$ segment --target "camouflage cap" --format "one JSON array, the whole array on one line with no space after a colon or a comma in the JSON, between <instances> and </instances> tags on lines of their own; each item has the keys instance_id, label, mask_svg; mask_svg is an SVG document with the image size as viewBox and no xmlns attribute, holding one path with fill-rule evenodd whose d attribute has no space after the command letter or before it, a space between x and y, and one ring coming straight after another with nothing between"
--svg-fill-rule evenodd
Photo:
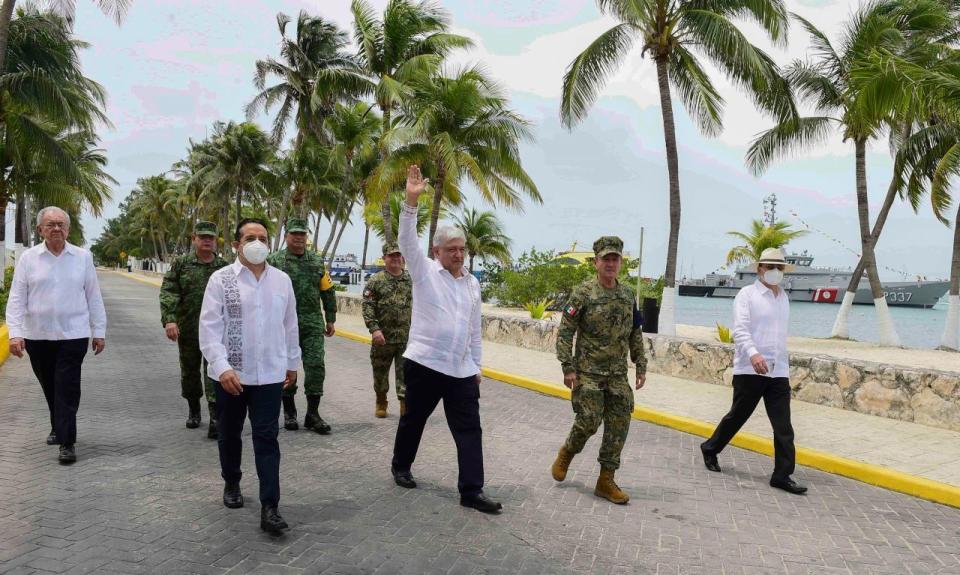
<instances>
[{"instance_id":1,"label":"camouflage cap","mask_svg":"<svg viewBox=\"0 0 960 575\"><path fill-rule=\"evenodd\" d=\"M218 236L218 231L217 226L215 223L207 221L198 221L194 227L194 234L198 236Z\"/></svg>"},{"instance_id":2,"label":"camouflage cap","mask_svg":"<svg viewBox=\"0 0 960 575\"><path fill-rule=\"evenodd\" d=\"M286 231L289 233L294 232L299 232L308 233L309 231L308 224L307 220L299 218L289 218L287 221Z\"/></svg>"},{"instance_id":3,"label":"camouflage cap","mask_svg":"<svg viewBox=\"0 0 960 575\"><path fill-rule=\"evenodd\" d=\"M623 242L619 237L613 236L603 236L594 242L593 249L596 257L601 258L608 254L615 253L622 256L623 246Z\"/></svg>"},{"instance_id":4,"label":"camouflage cap","mask_svg":"<svg viewBox=\"0 0 960 575\"><path fill-rule=\"evenodd\" d=\"M400 253L401 251L397 243L393 242L388 242L383 244L382 249L382 253L384 256L396 253Z\"/></svg>"}]
</instances>

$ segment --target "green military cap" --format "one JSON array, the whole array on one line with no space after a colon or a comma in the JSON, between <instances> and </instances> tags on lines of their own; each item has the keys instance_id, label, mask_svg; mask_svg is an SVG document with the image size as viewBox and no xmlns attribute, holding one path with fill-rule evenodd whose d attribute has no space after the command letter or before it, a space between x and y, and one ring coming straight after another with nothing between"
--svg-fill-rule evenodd
<instances>
[{"instance_id":1,"label":"green military cap","mask_svg":"<svg viewBox=\"0 0 960 575\"><path fill-rule=\"evenodd\" d=\"M397 243L393 242L388 242L383 244L382 249L382 255L384 256L396 253L402 253Z\"/></svg>"},{"instance_id":2,"label":"green military cap","mask_svg":"<svg viewBox=\"0 0 960 575\"><path fill-rule=\"evenodd\" d=\"M622 240L618 237L614 236L603 236L594 242L593 249L596 257L601 258L608 254L615 253L622 256L623 246Z\"/></svg>"},{"instance_id":3,"label":"green military cap","mask_svg":"<svg viewBox=\"0 0 960 575\"><path fill-rule=\"evenodd\" d=\"M195 225L194 230L194 234L198 236L218 236L218 230L216 224L212 222L206 221L198 221Z\"/></svg>"},{"instance_id":4,"label":"green military cap","mask_svg":"<svg viewBox=\"0 0 960 575\"><path fill-rule=\"evenodd\" d=\"M307 220L299 218L289 218L287 221L286 231L289 233L295 232L299 232L308 233L309 231L308 224Z\"/></svg>"}]
</instances>

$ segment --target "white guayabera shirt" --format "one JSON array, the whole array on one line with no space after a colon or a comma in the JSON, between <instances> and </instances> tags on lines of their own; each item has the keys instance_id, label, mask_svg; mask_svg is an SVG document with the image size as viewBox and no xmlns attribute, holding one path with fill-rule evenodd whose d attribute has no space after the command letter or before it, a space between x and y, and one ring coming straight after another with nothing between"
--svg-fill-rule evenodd
<instances>
[{"instance_id":1,"label":"white guayabera shirt","mask_svg":"<svg viewBox=\"0 0 960 575\"><path fill-rule=\"evenodd\" d=\"M735 353L733 371L734 375L756 374L751 361L752 356L759 353L763 356L770 370L765 376L775 378L789 378L789 356L787 350L787 339L789 320L789 297L781 287L778 295L758 280L751 285L741 288L735 299L733 336L735 344Z\"/></svg>"},{"instance_id":2,"label":"white guayabera shirt","mask_svg":"<svg viewBox=\"0 0 960 575\"><path fill-rule=\"evenodd\" d=\"M481 296L479 281L464 268L461 276L456 278L437 261L427 258L419 244L416 230L417 210L404 202L401 209L398 243L413 282L413 298L412 321L404 357L448 376L459 378L471 377L480 373L482 351L481 340Z\"/></svg>"},{"instance_id":3,"label":"white guayabera shirt","mask_svg":"<svg viewBox=\"0 0 960 575\"><path fill-rule=\"evenodd\" d=\"M295 297L289 275L267 264L259 280L238 260L231 265L220 269L212 274L206 288L200 314L199 343L201 351L208 363L208 375L217 381L227 370L234 369L243 385L265 385L283 382L287 371L297 370L300 364L301 355Z\"/></svg>"},{"instance_id":4,"label":"white guayabera shirt","mask_svg":"<svg viewBox=\"0 0 960 575\"><path fill-rule=\"evenodd\" d=\"M15 269L6 311L6 320L11 338L23 338L33 340L63 340L87 338L105 338L107 319L92 257L89 251L67 243L58 257L51 253L44 242L23 252Z\"/></svg>"}]
</instances>

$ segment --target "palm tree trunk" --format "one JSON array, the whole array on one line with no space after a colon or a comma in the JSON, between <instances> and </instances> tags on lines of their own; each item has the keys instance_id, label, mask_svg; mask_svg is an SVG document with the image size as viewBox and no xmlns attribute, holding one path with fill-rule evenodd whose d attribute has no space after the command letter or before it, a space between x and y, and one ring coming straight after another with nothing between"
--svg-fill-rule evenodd
<instances>
[{"instance_id":1,"label":"palm tree trunk","mask_svg":"<svg viewBox=\"0 0 960 575\"><path fill-rule=\"evenodd\" d=\"M391 243L396 241L395 229L393 229L390 205L390 192L389 190L381 205L381 214L383 219L384 239L385 243ZM382 114L382 126L380 148L380 159L381 165L385 164L389 154L383 141L384 137L389 130L391 114L391 110L389 106L380 106Z\"/></svg>"},{"instance_id":2,"label":"palm tree trunk","mask_svg":"<svg viewBox=\"0 0 960 575\"><path fill-rule=\"evenodd\" d=\"M899 346L900 344L882 289L877 272L872 233L869 221L869 202L866 175L866 139L855 139L856 173L856 191L858 207L858 218L861 235L861 258L868 277L879 325L879 340L882 345ZM851 279L835 323L833 331L836 337L849 337L848 323L850 310L859 285Z\"/></svg>"},{"instance_id":3,"label":"palm tree trunk","mask_svg":"<svg viewBox=\"0 0 960 575\"><path fill-rule=\"evenodd\" d=\"M954 223L954 240L953 244L949 294L948 298L949 304L945 326L940 345L941 349L960 350L960 311L960 203L958 203L958 213Z\"/></svg>"},{"instance_id":4,"label":"palm tree trunk","mask_svg":"<svg viewBox=\"0 0 960 575\"><path fill-rule=\"evenodd\" d=\"M350 221L349 216L356 202L355 200L352 200L341 220L340 228L328 259L328 270L332 267L336 252L343 234Z\"/></svg>"},{"instance_id":5,"label":"palm tree trunk","mask_svg":"<svg viewBox=\"0 0 960 575\"><path fill-rule=\"evenodd\" d=\"M370 232L370 226L367 224L365 224L365 228L364 241L362 255L361 266L361 270L365 270L367 258L367 254L369 242Z\"/></svg>"},{"instance_id":6,"label":"palm tree trunk","mask_svg":"<svg viewBox=\"0 0 960 575\"><path fill-rule=\"evenodd\" d=\"M435 190L431 212L431 216L427 247L427 254L429 258L434 259L432 247L438 224L441 203L443 196L443 189L445 178L445 171L442 167L437 169L437 181L434 186ZM437 166L441 165L439 161Z\"/></svg>"},{"instance_id":7,"label":"palm tree trunk","mask_svg":"<svg viewBox=\"0 0 960 575\"><path fill-rule=\"evenodd\" d=\"M657 57L656 63L667 160L669 184L669 206L670 228L664 280L664 289L658 321L660 334L675 335L676 331L675 320L675 300L676 292L675 281L681 210L678 157L675 122L673 113L668 74L668 63L665 57Z\"/></svg>"},{"instance_id":8,"label":"palm tree trunk","mask_svg":"<svg viewBox=\"0 0 960 575\"><path fill-rule=\"evenodd\" d=\"M235 202L236 224L238 225L242 218L241 206L241 202L242 192L239 186L236 192Z\"/></svg>"},{"instance_id":9,"label":"palm tree trunk","mask_svg":"<svg viewBox=\"0 0 960 575\"><path fill-rule=\"evenodd\" d=\"M0 251L5 250L6 240L6 213L9 202L9 197L7 194L7 185L5 181L0 181ZM0 252L0 259L4 255Z\"/></svg>"},{"instance_id":10,"label":"palm tree trunk","mask_svg":"<svg viewBox=\"0 0 960 575\"><path fill-rule=\"evenodd\" d=\"M16 0L4 0L0 6L0 71L5 71L5 58L9 37L9 29L15 7Z\"/></svg>"},{"instance_id":11,"label":"palm tree trunk","mask_svg":"<svg viewBox=\"0 0 960 575\"><path fill-rule=\"evenodd\" d=\"M290 200L294 183L286 187L283 193L279 210L278 227L276 236L273 247L274 251L279 249L281 238L286 225L287 211L287 207ZM299 154L302 146L303 138L303 128L298 127L298 132L294 144L293 151L294 155Z\"/></svg>"},{"instance_id":12,"label":"palm tree trunk","mask_svg":"<svg viewBox=\"0 0 960 575\"><path fill-rule=\"evenodd\" d=\"M221 207L222 234L223 240L223 256L229 261L231 261L236 257L232 250L229 232L229 196L224 195L223 205Z\"/></svg>"},{"instance_id":13,"label":"palm tree trunk","mask_svg":"<svg viewBox=\"0 0 960 575\"><path fill-rule=\"evenodd\" d=\"M316 213L315 220L315 226L313 242L314 249L315 253L319 251L319 247L318 243L319 239L319 230L320 222L322 215L322 211L318 209Z\"/></svg>"},{"instance_id":14,"label":"palm tree trunk","mask_svg":"<svg viewBox=\"0 0 960 575\"><path fill-rule=\"evenodd\" d=\"M469 265L468 269L471 275L473 274L474 268L474 264L475 254L469 254Z\"/></svg>"},{"instance_id":15,"label":"palm tree trunk","mask_svg":"<svg viewBox=\"0 0 960 575\"><path fill-rule=\"evenodd\" d=\"M327 255L336 236L337 227L341 220L339 213L340 207L339 202L336 208L337 212L330 219L331 228L323 249L321 252L322 257L326 258Z\"/></svg>"}]
</instances>

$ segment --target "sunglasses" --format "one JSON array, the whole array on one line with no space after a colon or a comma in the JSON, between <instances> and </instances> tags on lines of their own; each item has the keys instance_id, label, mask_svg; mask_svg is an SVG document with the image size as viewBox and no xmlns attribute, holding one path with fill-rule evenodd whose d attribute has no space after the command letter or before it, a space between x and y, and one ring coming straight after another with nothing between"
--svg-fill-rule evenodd
<instances>
[{"instance_id":1,"label":"sunglasses","mask_svg":"<svg viewBox=\"0 0 960 575\"><path fill-rule=\"evenodd\" d=\"M761 264L761 268L763 269L772 270L774 269L782 271L785 269L785 265L775 264Z\"/></svg>"}]
</instances>

